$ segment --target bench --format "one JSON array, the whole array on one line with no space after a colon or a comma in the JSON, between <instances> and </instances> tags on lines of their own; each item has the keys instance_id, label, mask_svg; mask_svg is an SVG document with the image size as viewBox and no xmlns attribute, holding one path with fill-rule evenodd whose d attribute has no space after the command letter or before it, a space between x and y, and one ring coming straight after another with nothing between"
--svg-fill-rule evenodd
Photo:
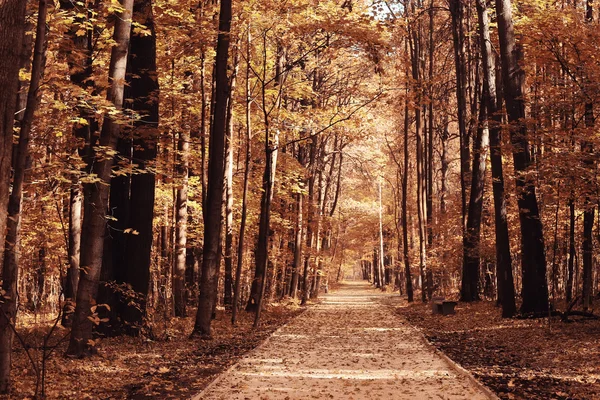
<instances>
[{"instance_id":1,"label":"bench","mask_svg":"<svg viewBox=\"0 0 600 400\"><path fill-rule=\"evenodd\" d=\"M458 303L454 301L448 301L443 297L432 297L432 313L435 314L450 315L455 314L455 307Z\"/></svg>"}]
</instances>

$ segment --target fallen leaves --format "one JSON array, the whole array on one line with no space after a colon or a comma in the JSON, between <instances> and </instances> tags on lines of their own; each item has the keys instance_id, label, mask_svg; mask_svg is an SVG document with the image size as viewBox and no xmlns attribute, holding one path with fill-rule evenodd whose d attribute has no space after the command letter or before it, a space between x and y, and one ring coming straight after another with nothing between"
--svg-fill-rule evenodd
<instances>
[{"instance_id":1,"label":"fallen leaves","mask_svg":"<svg viewBox=\"0 0 600 400\"><path fill-rule=\"evenodd\" d=\"M247 352L258 345L275 330L301 311L279 305L273 305L264 313L260 331L252 329L253 316L242 312L235 328L231 327L229 314L219 311L213 326L215 340L198 340L188 338L194 322L192 317L184 319L173 319L167 328L170 340L150 340L143 338L120 337L94 340L99 354L84 360L63 358L66 342L61 345L46 366L48 372L46 393L48 399L63 398L92 399L177 399L188 398L199 392L219 373L231 365ZM24 349L15 343L13 365L15 373L13 391L10 397L0 397L4 399L27 398L33 395L35 375L30 369ZM40 343L48 327L19 328L28 343ZM60 327L55 334L56 338L64 336L67 331Z\"/></svg>"},{"instance_id":2,"label":"fallen leaves","mask_svg":"<svg viewBox=\"0 0 600 400\"><path fill-rule=\"evenodd\" d=\"M600 330L600 321L587 321L564 323L554 318L549 326L547 319L520 320L502 319L499 310L490 301L470 304L460 303L456 315L443 317L431 314L429 305L417 303L407 306L405 302L396 311L423 331L429 341L469 371L504 399L587 399L600 398L600 342L597 335Z\"/></svg>"}]
</instances>

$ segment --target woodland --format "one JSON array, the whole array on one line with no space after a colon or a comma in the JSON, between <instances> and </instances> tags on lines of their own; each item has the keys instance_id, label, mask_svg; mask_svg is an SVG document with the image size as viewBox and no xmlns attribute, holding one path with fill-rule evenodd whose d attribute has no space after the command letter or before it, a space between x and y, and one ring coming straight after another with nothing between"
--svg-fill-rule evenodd
<instances>
[{"instance_id":1,"label":"woodland","mask_svg":"<svg viewBox=\"0 0 600 400\"><path fill-rule=\"evenodd\" d=\"M591 0L301 0L0 0L0 234L2 263L0 301L0 393L15 398L181 398L195 394L213 376L344 279L365 279L383 291L397 293L405 304L397 313L421 328L431 342L477 376L504 398L591 398L600 397L598 349L600 282L600 193L598 170L599 128L594 124L600 93L600 13ZM528 359L531 342L498 332L491 343L479 343L470 354L454 330L468 333L485 342L485 330L507 324L536 336L540 354L561 346L574 354L586 348L578 377L558 382L550 394L543 368L567 369L581 361L577 357ZM426 303L439 296L459 301L457 319L435 319ZM519 343L511 359L494 360L492 347ZM175 372L184 366L192 368L196 381ZM115 366L134 373L127 379ZM488 374L499 362L505 369ZM522 367L518 380L508 377Z\"/></svg>"}]
</instances>

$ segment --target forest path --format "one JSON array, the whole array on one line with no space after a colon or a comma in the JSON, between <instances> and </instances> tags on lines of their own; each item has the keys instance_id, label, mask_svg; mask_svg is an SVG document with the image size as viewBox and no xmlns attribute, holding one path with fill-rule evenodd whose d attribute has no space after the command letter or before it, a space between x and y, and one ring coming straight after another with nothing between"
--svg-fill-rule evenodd
<instances>
[{"instance_id":1,"label":"forest path","mask_svg":"<svg viewBox=\"0 0 600 400\"><path fill-rule=\"evenodd\" d=\"M270 399L413 399L466 399L473 400L493 398L462 371L438 354L425 341L421 333L404 321L379 300L386 295L371 287L365 282L346 282L337 290L322 297L322 302L313 306L276 332L260 346L240 360L235 366L222 374L195 399Z\"/></svg>"}]
</instances>

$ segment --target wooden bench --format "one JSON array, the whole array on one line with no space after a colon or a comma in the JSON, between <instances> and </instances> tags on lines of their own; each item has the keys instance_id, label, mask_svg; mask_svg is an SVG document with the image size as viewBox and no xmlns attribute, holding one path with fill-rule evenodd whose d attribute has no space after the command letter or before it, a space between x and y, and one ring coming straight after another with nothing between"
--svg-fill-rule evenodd
<instances>
[{"instance_id":1,"label":"wooden bench","mask_svg":"<svg viewBox=\"0 0 600 400\"><path fill-rule=\"evenodd\" d=\"M432 297L432 313L435 314L450 315L455 314L455 307L458 303L454 301L448 301L443 297Z\"/></svg>"}]
</instances>

